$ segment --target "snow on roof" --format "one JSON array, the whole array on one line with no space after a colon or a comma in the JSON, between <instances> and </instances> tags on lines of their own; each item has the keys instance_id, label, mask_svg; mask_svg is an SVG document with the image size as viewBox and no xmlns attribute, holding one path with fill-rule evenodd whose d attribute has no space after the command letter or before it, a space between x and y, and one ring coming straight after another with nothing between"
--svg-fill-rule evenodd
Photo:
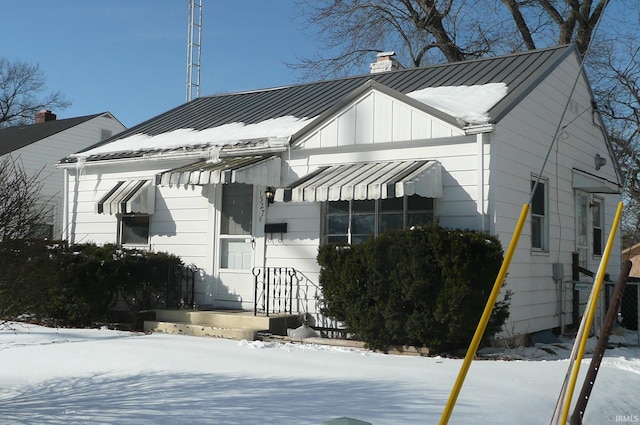
<instances>
[{"instance_id":1,"label":"snow on roof","mask_svg":"<svg viewBox=\"0 0 640 425\"><path fill-rule=\"evenodd\" d=\"M213 146L234 145L246 140L269 139L287 139L315 118L300 118L293 116L284 116L267 120L254 124L247 124L240 122L231 123L199 131L191 128L175 130L156 135L150 135L142 133L132 135L74 155L81 158L93 155L150 150L160 150L202 145ZM487 123L489 109L507 94L507 87L505 83L491 83L483 85L461 86L451 86L423 89L408 93L410 97L469 123Z\"/></svg>"},{"instance_id":2,"label":"snow on roof","mask_svg":"<svg viewBox=\"0 0 640 425\"><path fill-rule=\"evenodd\" d=\"M422 89L406 94L415 99L450 115L470 123L485 123L489 120L488 111L507 94L508 89L506 83L488 83L490 84L466 86L448 86Z\"/></svg>"},{"instance_id":3,"label":"snow on roof","mask_svg":"<svg viewBox=\"0 0 640 425\"><path fill-rule=\"evenodd\" d=\"M239 122L227 124L199 131L192 129L179 129L153 136L141 133L132 135L77 154L76 157L87 157L93 155L121 152L131 152L154 149L169 149L201 145L217 146L237 144L244 140L267 139L278 139L287 138L292 135L310 122L313 118L299 118L292 116L284 116L249 125Z\"/></svg>"}]
</instances>

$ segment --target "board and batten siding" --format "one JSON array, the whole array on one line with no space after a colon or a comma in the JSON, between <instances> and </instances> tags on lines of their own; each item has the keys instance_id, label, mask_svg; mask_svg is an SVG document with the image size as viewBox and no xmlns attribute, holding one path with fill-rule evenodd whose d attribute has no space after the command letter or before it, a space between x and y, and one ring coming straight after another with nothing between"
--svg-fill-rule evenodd
<instances>
[{"instance_id":1,"label":"board and batten siding","mask_svg":"<svg viewBox=\"0 0 640 425\"><path fill-rule=\"evenodd\" d=\"M549 76L511 111L509 115L500 121L492 137L492 161L491 200L495 206L495 231L505 247L509 244L523 205L529 201L532 176L541 175L547 183L547 219L549 223L548 252L531 251L531 222L528 216L506 279L506 288L512 291L511 314L505 333L522 334L561 326L561 312L565 323L571 322L570 301L561 306L560 294L564 292L570 298L571 254L576 248L575 209L572 168L581 169L612 181L617 181L612 159L607 150L602 129L589 110L591 103L590 93L585 80L580 77L563 122L559 123L580 67L574 56L570 56ZM606 242L620 196L600 194L604 202L605 225L604 236ZM615 277L620 267L620 240L618 236L607 269ZM563 263L565 277L563 283L556 283L553 279L552 263ZM607 165L596 172L593 159L597 153L607 158ZM597 271L600 258L589 254L588 269ZM548 161L541 173L546 156L549 152ZM589 225L589 241L591 241L591 226Z\"/></svg>"},{"instance_id":2,"label":"board and batten siding","mask_svg":"<svg viewBox=\"0 0 640 425\"><path fill-rule=\"evenodd\" d=\"M373 89L352 102L332 117L326 120L322 124L303 140L297 143L297 147L305 149L330 148L343 146L366 145L414 140L442 138L463 135L463 130L408 105L391 96Z\"/></svg>"}]
</instances>

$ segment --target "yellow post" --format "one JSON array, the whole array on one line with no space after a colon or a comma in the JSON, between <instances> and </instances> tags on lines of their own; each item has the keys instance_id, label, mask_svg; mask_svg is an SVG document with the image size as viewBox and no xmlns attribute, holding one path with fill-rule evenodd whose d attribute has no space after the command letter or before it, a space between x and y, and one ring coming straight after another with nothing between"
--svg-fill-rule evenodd
<instances>
[{"instance_id":1,"label":"yellow post","mask_svg":"<svg viewBox=\"0 0 640 425\"><path fill-rule=\"evenodd\" d=\"M506 275L512 258L516 248L524 223L526 220L529 208L529 204L524 204L512 238L499 272L481 318L466 354L465 358L439 423L441 425L447 425L461 388L463 384L471 362L474 358L482 337L485 331Z\"/></svg>"},{"instance_id":2,"label":"yellow post","mask_svg":"<svg viewBox=\"0 0 640 425\"><path fill-rule=\"evenodd\" d=\"M566 424L575 385L588 338L589 333L595 313L597 302L604 278L606 268L621 215L623 204L624 203L620 202L613 222L611 231L601 261L592 290L587 311L585 312L586 320L582 335L577 335L576 338L581 338L579 348L571 378L567 391L567 396L564 401L564 406L561 420L559 424Z\"/></svg>"}]
</instances>

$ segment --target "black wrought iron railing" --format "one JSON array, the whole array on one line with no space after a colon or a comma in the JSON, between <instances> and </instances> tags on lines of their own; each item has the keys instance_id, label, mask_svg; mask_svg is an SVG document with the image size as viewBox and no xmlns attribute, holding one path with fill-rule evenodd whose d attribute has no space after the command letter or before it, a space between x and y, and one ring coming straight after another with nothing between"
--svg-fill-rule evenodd
<instances>
[{"instance_id":1,"label":"black wrought iron railing","mask_svg":"<svg viewBox=\"0 0 640 425\"><path fill-rule=\"evenodd\" d=\"M297 287L296 270L289 267L265 267L263 268L253 268L252 273L254 277L254 314L262 313L268 316L272 314L284 313L293 314L293 296L294 286Z\"/></svg>"},{"instance_id":2,"label":"black wrought iron railing","mask_svg":"<svg viewBox=\"0 0 640 425\"><path fill-rule=\"evenodd\" d=\"M174 266L170 268L167 282L166 301L166 308L173 308L182 309L187 308L196 309L195 298L195 278L196 268L192 266L181 266Z\"/></svg>"},{"instance_id":3,"label":"black wrought iron railing","mask_svg":"<svg viewBox=\"0 0 640 425\"><path fill-rule=\"evenodd\" d=\"M311 279L303 273L293 268L287 267L263 267L253 269L255 298L254 315L261 314L269 315L283 313L301 315L310 326L328 336L344 335L345 331L341 323L322 315L323 300L321 288Z\"/></svg>"}]
</instances>

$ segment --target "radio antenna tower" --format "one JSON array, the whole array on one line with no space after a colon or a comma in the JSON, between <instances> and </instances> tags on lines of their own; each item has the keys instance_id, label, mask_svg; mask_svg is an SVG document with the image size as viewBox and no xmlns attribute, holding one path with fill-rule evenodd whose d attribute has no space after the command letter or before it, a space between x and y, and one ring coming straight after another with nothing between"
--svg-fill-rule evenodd
<instances>
[{"instance_id":1,"label":"radio antenna tower","mask_svg":"<svg viewBox=\"0 0 640 425\"><path fill-rule=\"evenodd\" d=\"M200 70L201 48L202 24L202 0L189 0L188 38L187 61L186 102L188 102L200 96Z\"/></svg>"}]
</instances>

